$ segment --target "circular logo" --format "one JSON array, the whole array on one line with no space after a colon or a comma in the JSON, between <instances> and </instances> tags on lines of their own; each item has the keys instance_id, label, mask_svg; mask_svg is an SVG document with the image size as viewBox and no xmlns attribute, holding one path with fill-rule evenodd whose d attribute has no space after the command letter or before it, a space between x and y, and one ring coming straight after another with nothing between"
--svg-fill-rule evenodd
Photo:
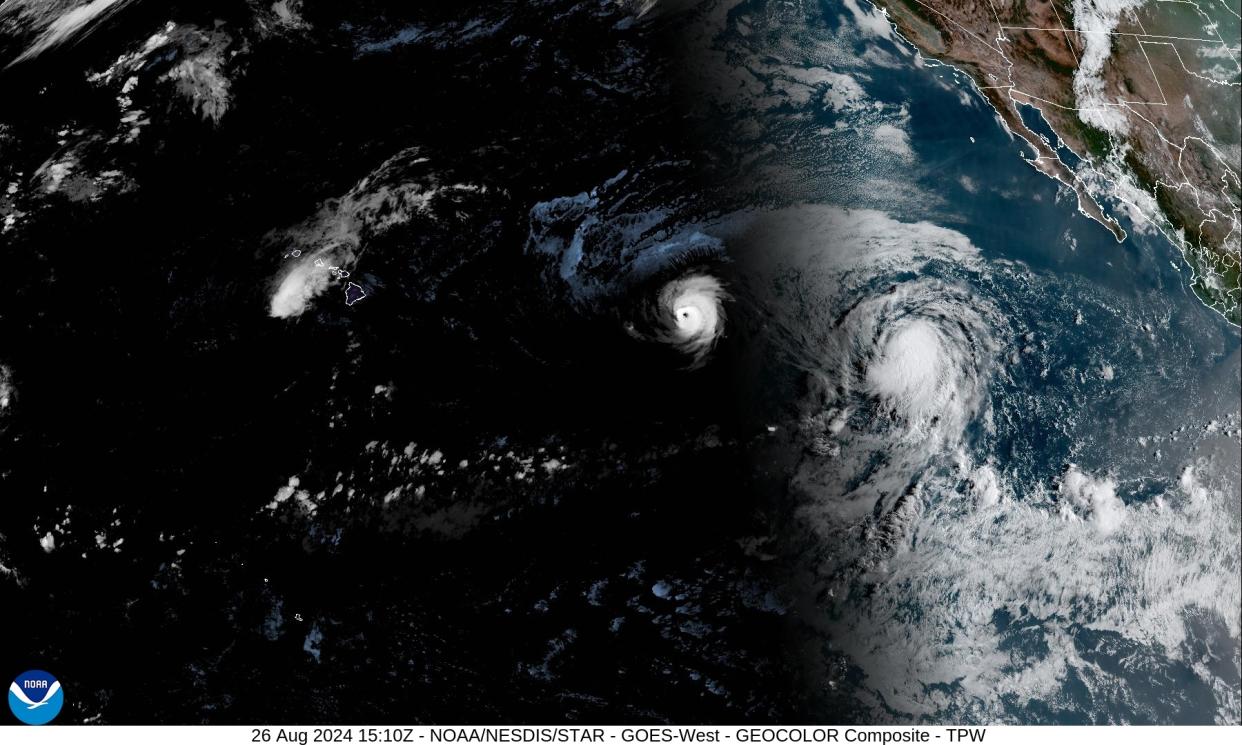
<instances>
[{"instance_id":1,"label":"circular logo","mask_svg":"<svg viewBox=\"0 0 1242 745\"><path fill-rule=\"evenodd\" d=\"M52 721L61 711L64 701L64 694L60 684L54 676L42 670L30 670L18 676L10 685L8 699L10 708L19 721L31 725L41 725Z\"/></svg>"}]
</instances>

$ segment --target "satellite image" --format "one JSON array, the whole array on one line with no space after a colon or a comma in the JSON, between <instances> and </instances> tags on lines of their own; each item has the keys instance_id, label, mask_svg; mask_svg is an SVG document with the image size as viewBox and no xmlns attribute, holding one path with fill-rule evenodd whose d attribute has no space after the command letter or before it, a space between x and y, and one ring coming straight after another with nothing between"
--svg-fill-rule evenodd
<instances>
[{"instance_id":1,"label":"satellite image","mask_svg":"<svg viewBox=\"0 0 1242 745\"><path fill-rule=\"evenodd\" d=\"M58 724L462 723L1242 724L1242 37L1238 0L196 0L0 0L0 596L3 674L49 670L64 691Z\"/></svg>"}]
</instances>

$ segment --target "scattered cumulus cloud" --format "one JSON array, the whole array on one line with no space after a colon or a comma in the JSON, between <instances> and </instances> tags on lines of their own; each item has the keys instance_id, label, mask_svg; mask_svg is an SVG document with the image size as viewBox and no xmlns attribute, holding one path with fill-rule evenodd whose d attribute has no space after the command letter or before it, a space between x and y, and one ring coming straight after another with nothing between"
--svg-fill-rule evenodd
<instances>
[{"instance_id":1,"label":"scattered cumulus cloud","mask_svg":"<svg viewBox=\"0 0 1242 745\"><path fill-rule=\"evenodd\" d=\"M913 158L914 154L910 144L910 138L906 131L890 123L883 123L876 127L873 133L874 142L882 149L904 158Z\"/></svg>"}]
</instances>

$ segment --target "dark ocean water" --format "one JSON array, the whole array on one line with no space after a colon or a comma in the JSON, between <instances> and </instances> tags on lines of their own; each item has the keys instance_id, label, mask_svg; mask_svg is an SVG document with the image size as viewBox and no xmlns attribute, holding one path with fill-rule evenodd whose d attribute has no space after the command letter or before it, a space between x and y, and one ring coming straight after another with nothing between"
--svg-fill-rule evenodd
<instances>
[{"instance_id":1,"label":"dark ocean water","mask_svg":"<svg viewBox=\"0 0 1242 745\"><path fill-rule=\"evenodd\" d=\"M4 607L23 642L4 646L4 669L55 669L69 696L62 722L420 721L552 721L771 718L786 710L777 614L766 600L766 574L743 559L732 539L750 519L727 415L715 410L728 375L705 370L688 388L676 359L628 337L620 324L633 285L617 256L600 252L601 297L581 301L529 245L535 205L615 184L600 200L650 201L678 219L694 207L693 157L664 84L669 23L639 23L624 6L549 2L425 7L305 5L298 25L283 27L245 3L173 8L134 3L84 40L5 71L4 165L20 215L2 243L8 274L21 278L3 300L4 358L15 392L2 426ZM338 286L297 319L269 318L269 301L293 249L310 251L349 229L361 231L363 247L347 268L369 296L348 308ZM216 124L163 75L185 60L211 91L211 69L228 77L228 111ZM139 49L171 19L175 27L126 75L93 83L86 78ZM381 198L384 182L427 185L428 209ZM346 214L348 192L370 174L374 212ZM326 502L306 512L277 500L291 482ZM54 192L48 185L56 162L72 164ZM127 111L137 110L140 133L129 142ZM677 253L667 253L663 274L680 272ZM469 185L442 198L437 185Z\"/></svg>"},{"instance_id":2,"label":"dark ocean water","mask_svg":"<svg viewBox=\"0 0 1242 745\"><path fill-rule=\"evenodd\" d=\"M1189 291L1189 271L1174 247L1149 226L1122 218L1130 237L1123 243L1076 210L1074 194L1029 166L1029 150L1010 134L963 75L918 57L869 7L755 3L716 6L702 15L720 29L686 77L725 132L722 181L733 183L748 207L723 219L720 227L757 309L749 401L783 432L754 459L772 491L787 494L781 527L802 660L818 690L810 709L825 719L856 706L875 719L1089 723L1237 722L1240 660L1237 612L1239 336ZM904 356L894 398L907 410L934 393L937 416L926 420L882 409L850 388L889 384L872 373L890 369L888 340L903 330L902 345L929 350L924 357ZM881 316L867 318L871 302L886 297ZM969 398L976 385L987 386L981 401ZM960 405L968 417L962 426L952 420Z\"/></svg>"},{"instance_id":3,"label":"dark ocean water","mask_svg":"<svg viewBox=\"0 0 1242 745\"><path fill-rule=\"evenodd\" d=\"M0 179L7 188L0 258L13 285L0 301L0 361L13 394L0 415L0 598L22 643L2 647L3 670L48 669L66 686L64 722L839 721L1204 722L1238 717L1239 663L1236 604L1239 392L1239 335L1191 295L1173 249L1154 235L1117 242L1028 164L979 97L945 68L922 64L865 5L721 3L640 17L622 4L553 2L424 5L301 3L293 22L258 4L127 5L83 38L0 74ZM642 327L651 299L672 279L716 276L729 291L724 335L698 370ZM319 251L342 264L368 296L349 307L340 281L309 298L301 315L272 317L281 283ZM878 351L854 359L871 393L834 391L831 351L858 324ZM809 426L824 402L859 394L832 457ZM918 446L885 396L915 406L948 391ZM894 327L934 354L885 366L883 338ZM1126 514L1104 537L1087 529L1112 514L1089 500L1110 482ZM1139 576L1173 599L1137 615ZM995 520L974 507L988 472L999 486ZM3 45L6 56L30 43L29 28ZM1062 485L1071 463L1085 478L1077 492ZM942 669L952 659L976 660L962 676ZM218 122L202 106L227 101Z\"/></svg>"}]
</instances>

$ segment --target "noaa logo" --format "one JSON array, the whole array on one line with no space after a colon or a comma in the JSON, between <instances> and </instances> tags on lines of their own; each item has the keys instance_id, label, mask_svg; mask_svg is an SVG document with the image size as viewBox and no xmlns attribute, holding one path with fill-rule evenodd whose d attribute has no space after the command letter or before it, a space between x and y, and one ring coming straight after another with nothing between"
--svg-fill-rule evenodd
<instances>
[{"instance_id":1,"label":"noaa logo","mask_svg":"<svg viewBox=\"0 0 1242 745\"><path fill-rule=\"evenodd\" d=\"M23 723L31 725L41 725L52 721L61 711L64 701L64 695L60 684L54 676L42 670L32 670L19 675L10 686L8 699L10 708L15 716Z\"/></svg>"}]
</instances>

